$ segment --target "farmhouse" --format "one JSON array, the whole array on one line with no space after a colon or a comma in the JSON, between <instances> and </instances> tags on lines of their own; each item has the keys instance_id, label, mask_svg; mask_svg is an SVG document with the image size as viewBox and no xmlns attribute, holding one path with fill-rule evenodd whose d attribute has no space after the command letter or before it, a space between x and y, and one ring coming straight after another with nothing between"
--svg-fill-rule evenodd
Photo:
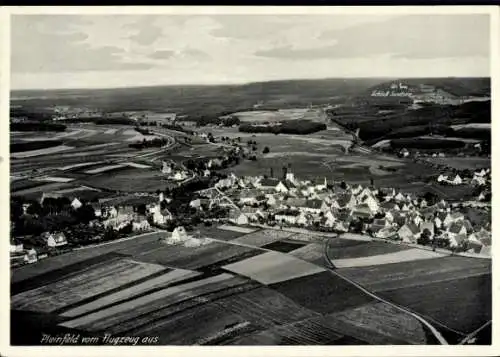
<instances>
[{"instance_id":1,"label":"farmhouse","mask_svg":"<svg viewBox=\"0 0 500 357\"><path fill-rule=\"evenodd\" d=\"M244 213L240 212L239 213L235 211L234 213L233 211L230 215L229 221L235 224L240 225L245 225L249 223L249 219L248 218Z\"/></svg>"},{"instance_id":2,"label":"farmhouse","mask_svg":"<svg viewBox=\"0 0 500 357\"><path fill-rule=\"evenodd\" d=\"M55 233L51 233L45 232L47 233L42 234L42 238L46 241L47 246L52 248L64 246L68 244L66 237L62 232Z\"/></svg>"},{"instance_id":3,"label":"farmhouse","mask_svg":"<svg viewBox=\"0 0 500 357\"><path fill-rule=\"evenodd\" d=\"M272 190L276 188L280 181L278 179L272 178L265 178L259 181L258 183L258 187L261 189L266 190Z\"/></svg>"},{"instance_id":4,"label":"farmhouse","mask_svg":"<svg viewBox=\"0 0 500 357\"><path fill-rule=\"evenodd\" d=\"M415 224L411 223L408 223L404 225L398 230L398 234L400 238L403 242L410 243L415 243L416 241L419 237L421 233L420 229Z\"/></svg>"},{"instance_id":5,"label":"farmhouse","mask_svg":"<svg viewBox=\"0 0 500 357\"><path fill-rule=\"evenodd\" d=\"M157 205L153 213L152 217L153 221L155 224L159 224L161 225L166 223L172 219L172 216L170 212L166 208L162 209L161 209L160 205Z\"/></svg>"},{"instance_id":6,"label":"farmhouse","mask_svg":"<svg viewBox=\"0 0 500 357\"><path fill-rule=\"evenodd\" d=\"M173 231L170 238L172 243L176 243L186 241L188 238L187 232L183 226L177 226Z\"/></svg>"},{"instance_id":7,"label":"farmhouse","mask_svg":"<svg viewBox=\"0 0 500 357\"><path fill-rule=\"evenodd\" d=\"M356 206L355 207L352 213L353 217L367 219L372 217L373 213L369 206L366 204L360 204Z\"/></svg>"},{"instance_id":8,"label":"farmhouse","mask_svg":"<svg viewBox=\"0 0 500 357\"><path fill-rule=\"evenodd\" d=\"M323 203L324 202L318 199L313 199L311 200L306 200L304 204L300 206L299 205L299 209L306 212L313 213L317 214L321 212L321 208Z\"/></svg>"},{"instance_id":9,"label":"farmhouse","mask_svg":"<svg viewBox=\"0 0 500 357\"><path fill-rule=\"evenodd\" d=\"M300 214L300 212L295 210L287 210L285 211L281 211L275 214L275 220L278 222L285 222L291 224L296 224Z\"/></svg>"},{"instance_id":10,"label":"farmhouse","mask_svg":"<svg viewBox=\"0 0 500 357\"><path fill-rule=\"evenodd\" d=\"M34 248L30 248L32 249L28 250L24 257L24 262L28 264L36 263L38 260L38 258L36 250Z\"/></svg>"},{"instance_id":11,"label":"farmhouse","mask_svg":"<svg viewBox=\"0 0 500 357\"><path fill-rule=\"evenodd\" d=\"M132 230L135 232L140 232L149 230L151 227L149 223L146 218L147 217L136 217L132 223Z\"/></svg>"}]
</instances>

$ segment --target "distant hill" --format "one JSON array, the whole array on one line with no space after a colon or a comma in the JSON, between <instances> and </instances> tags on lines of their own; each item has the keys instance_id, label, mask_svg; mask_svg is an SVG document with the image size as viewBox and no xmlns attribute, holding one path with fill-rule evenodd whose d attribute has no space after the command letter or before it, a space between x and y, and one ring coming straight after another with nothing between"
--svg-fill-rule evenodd
<instances>
[{"instance_id":1,"label":"distant hill","mask_svg":"<svg viewBox=\"0 0 500 357\"><path fill-rule=\"evenodd\" d=\"M439 88L447 92L456 96L490 96L491 90L491 82L490 78L467 78L448 77L444 78L403 78L396 80L392 80L377 84L367 90L366 94L368 94L375 90L378 91L382 91L389 90L392 83L396 82L400 82L410 87L417 87L423 84Z\"/></svg>"},{"instance_id":2,"label":"distant hill","mask_svg":"<svg viewBox=\"0 0 500 357\"><path fill-rule=\"evenodd\" d=\"M260 101L266 107L286 108L330 103L339 97L359 95L375 85L388 80L387 79L365 78L362 79L332 79L310 80L285 80L253 83L238 85L214 85L198 86L194 85L100 89L48 90L33 90L13 91L11 95L11 104L42 108L55 105L86 106L109 112L118 111L134 111L147 110L156 111L167 110L183 115L214 115L222 112L241 111L251 108Z\"/></svg>"}]
</instances>

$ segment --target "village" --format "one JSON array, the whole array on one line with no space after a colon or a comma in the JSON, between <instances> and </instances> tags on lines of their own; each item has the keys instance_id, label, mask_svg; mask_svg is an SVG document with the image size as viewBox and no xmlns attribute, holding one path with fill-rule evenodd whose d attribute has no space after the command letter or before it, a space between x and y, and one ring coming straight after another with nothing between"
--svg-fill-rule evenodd
<instances>
[{"instance_id":1,"label":"village","mask_svg":"<svg viewBox=\"0 0 500 357\"><path fill-rule=\"evenodd\" d=\"M463 202L448 202L429 193L422 197L397 191L393 188L377 188L330 181L325 178L321 182L302 181L295 177L290 165L283 167L282 176L277 179L271 169L268 176L248 177L238 177L233 174L215 180L213 187L184 194L182 198L174 198L161 191L155 195L140 193L111 198L100 199L95 202L82 202L77 196L72 199L43 195L38 203L23 203L21 215L41 216L43 211L50 211L49 216L54 214L73 215L82 221L75 227L59 231L49 231L11 239L11 266L35 262L47 256L62 253L73 248L157 230L171 231L178 227L204 225L230 223L241 226L250 226L254 225L279 229L301 228L307 230L340 234L353 233L402 244L414 244L474 254L489 255L491 247L491 228L489 223L472 222L465 212L471 207L485 215L489 214L490 206L486 190L481 191L476 200ZM438 176L437 181L443 184L468 184L482 187L491 182L490 169L474 171L472 179L462 179L458 174L454 177ZM175 170L174 165L163 162L162 173L176 181L187 181L188 171L181 169ZM199 170L202 176L211 176L209 168L219 163L209 159L205 164L205 169ZM62 207L67 207L72 213L65 212ZM177 210L174 214L168 208Z\"/></svg>"}]
</instances>

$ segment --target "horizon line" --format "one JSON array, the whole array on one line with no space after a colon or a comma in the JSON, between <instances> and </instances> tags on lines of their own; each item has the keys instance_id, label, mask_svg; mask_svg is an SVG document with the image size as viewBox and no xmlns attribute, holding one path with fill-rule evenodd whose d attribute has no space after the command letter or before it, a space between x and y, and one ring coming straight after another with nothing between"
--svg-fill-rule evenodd
<instances>
[{"instance_id":1,"label":"horizon line","mask_svg":"<svg viewBox=\"0 0 500 357\"><path fill-rule=\"evenodd\" d=\"M46 88L34 88L14 89L10 88L9 93L25 91L47 91L70 90L106 90L121 89L144 88L173 87L213 87L217 86L221 87L226 86L241 86L253 84L290 81L312 81L333 80L337 79L342 80L377 79L390 80L402 80L423 79L458 78L491 79L491 75L489 76L429 76L413 77L375 76L338 77L312 78L288 78L267 80L226 83L207 83L203 84L199 83L169 84L142 85L136 86L101 87L90 87Z\"/></svg>"}]
</instances>

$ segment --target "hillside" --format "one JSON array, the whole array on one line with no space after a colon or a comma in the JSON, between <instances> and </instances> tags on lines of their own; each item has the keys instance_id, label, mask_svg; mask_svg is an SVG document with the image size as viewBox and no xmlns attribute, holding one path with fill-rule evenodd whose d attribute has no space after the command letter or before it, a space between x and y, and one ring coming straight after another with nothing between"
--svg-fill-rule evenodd
<instances>
[{"instance_id":1,"label":"hillside","mask_svg":"<svg viewBox=\"0 0 500 357\"><path fill-rule=\"evenodd\" d=\"M12 104L23 105L23 107L42 108L55 105L86 106L109 112L149 110L154 111L172 111L182 115L206 115L217 114L221 112L241 111L253 107L256 103L261 102L267 107L285 108L289 107L304 106L311 104L326 104L336 97L343 96L357 95L364 92L368 88L386 79L333 79L311 80L289 80L252 83L240 85L174 86L98 89L50 90L51 91L34 90L12 91Z\"/></svg>"},{"instance_id":2,"label":"hillside","mask_svg":"<svg viewBox=\"0 0 500 357\"><path fill-rule=\"evenodd\" d=\"M455 96L490 96L491 90L491 82L490 78L462 78L448 77L446 78L402 78L398 80L411 88L420 86L421 85L426 85L435 87L443 90ZM366 95L373 91L388 90L394 81L387 81L371 87L367 90Z\"/></svg>"}]
</instances>

